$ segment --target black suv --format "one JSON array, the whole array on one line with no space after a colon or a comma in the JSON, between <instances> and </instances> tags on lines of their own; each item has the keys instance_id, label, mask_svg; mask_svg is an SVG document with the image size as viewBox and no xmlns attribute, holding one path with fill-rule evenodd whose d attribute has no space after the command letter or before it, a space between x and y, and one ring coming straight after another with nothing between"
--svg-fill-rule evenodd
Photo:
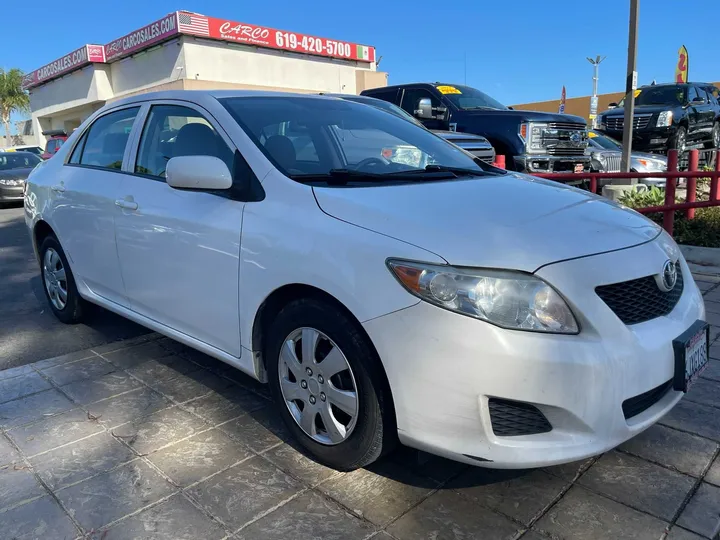
<instances>
[{"instance_id":1,"label":"black suv","mask_svg":"<svg viewBox=\"0 0 720 540\"><path fill-rule=\"evenodd\" d=\"M720 144L720 105L718 98L720 90L710 83L670 83L644 86L637 90L635 96L635 110L633 120L633 150L666 153L668 149L677 149L681 151L694 147L717 148ZM613 108L600 114L598 118L599 130L616 139L622 139L624 122L624 99Z\"/></svg>"},{"instance_id":2,"label":"black suv","mask_svg":"<svg viewBox=\"0 0 720 540\"><path fill-rule=\"evenodd\" d=\"M483 136L492 144L497 154L506 156L506 167L511 170L526 172L581 172L589 170L590 158L584 154L587 144L587 129L585 120L577 116L510 109L477 89L462 85L439 83L418 83L392 86L366 90L360 94L394 103L417 118L429 129L471 133Z\"/></svg>"}]
</instances>

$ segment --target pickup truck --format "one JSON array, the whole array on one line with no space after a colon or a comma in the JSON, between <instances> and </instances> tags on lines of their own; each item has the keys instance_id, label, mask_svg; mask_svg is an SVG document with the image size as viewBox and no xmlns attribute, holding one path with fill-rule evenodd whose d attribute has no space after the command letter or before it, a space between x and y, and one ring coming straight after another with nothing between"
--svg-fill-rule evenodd
<instances>
[{"instance_id":1,"label":"pickup truck","mask_svg":"<svg viewBox=\"0 0 720 540\"><path fill-rule=\"evenodd\" d=\"M439 83L415 83L377 88L362 91L361 95L381 99L397 105L414 116L429 129L472 133L485 137L495 149L496 154L506 156L506 167L511 170L532 173L577 173L590 170L590 158L584 154L588 144L586 123L583 118L570 115L530 111L512 110L477 89L462 85Z\"/></svg>"}]
</instances>

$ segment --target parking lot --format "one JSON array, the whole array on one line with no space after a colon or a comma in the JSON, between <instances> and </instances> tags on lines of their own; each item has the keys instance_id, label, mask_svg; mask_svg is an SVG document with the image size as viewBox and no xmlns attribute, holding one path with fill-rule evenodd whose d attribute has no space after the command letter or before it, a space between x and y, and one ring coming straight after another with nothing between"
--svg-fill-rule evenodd
<instances>
[{"instance_id":1,"label":"parking lot","mask_svg":"<svg viewBox=\"0 0 720 540\"><path fill-rule=\"evenodd\" d=\"M720 344L711 347L712 364L685 399L660 423L616 450L588 461L540 470L507 472L469 467L402 448L372 467L345 474L322 467L297 450L275 414L264 387L225 365L154 333L132 339L87 349L0 372L0 527L5 538L29 539L122 538L183 539L240 538L257 540L314 538L400 540L423 539L649 539L695 540L717 538L720 520ZM698 275L712 324L720 325L720 278Z\"/></svg>"}]
</instances>

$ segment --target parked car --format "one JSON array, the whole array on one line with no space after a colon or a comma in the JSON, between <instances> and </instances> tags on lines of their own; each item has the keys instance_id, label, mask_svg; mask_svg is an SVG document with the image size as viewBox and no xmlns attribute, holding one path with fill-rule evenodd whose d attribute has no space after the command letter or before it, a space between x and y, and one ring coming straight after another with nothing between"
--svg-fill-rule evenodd
<instances>
[{"instance_id":1,"label":"parked car","mask_svg":"<svg viewBox=\"0 0 720 540\"><path fill-rule=\"evenodd\" d=\"M589 145L587 151L592 160L590 169L595 172L621 172L622 150L622 144L614 139L594 130L589 130ZM631 172L667 172L667 157L663 155L639 152L631 152ZM647 177L638 180L642 184L665 186L665 178ZM600 180L599 187L610 182Z\"/></svg>"},{"instance_id":2,"label":"parked car","mask_svg":"<svg viewBox=\"0 0 720 540\"><path fill-rule=\"evenodd\" d=\"M37 155L29 152L0 152L0 204L12 202L22 201L25 182L30 173L41 160Z\"/></svg>"},{"instance_id":3,"label":"parked car","mask_svg":"<svg viewBox=\"0 0 720 540\"><path fill-rule=\"evenodd\" d=\"M538 467L572 461L602 453L646 429L674 407L708 360L708 334L702 297L676 244L661 228L637 213L579 189L490 167L428 131L374 107L322 96L232 91L170 91L140 94L106 105L88 118L51 160L41 163L29 177L24 209L50 309L64 323L81 321L87 302L97 304L221 360L268 384L288 429L318 461L345 471L364 466L391 449L396 441L469 464L502 468ZM422 169L377 153L387 136L434 164ZM168 140L168 125L178 132Z\"/></svg>"},{"instance_id":4,"label":"parked car","mask_svg":"<svg viewBox=\"0 0 720 540\"><path fill-rule=\"evenodd\" d=\"M44 160L50 159L61 147L67 139L68 137L67 133L63 130L53 130L49 131L46 131L41 134L49 138L44 152L41 156Z\"/></svg>"},{"instance_id":5,"label":"parked car","mask_svg":"<svg viewBox=\"0 0 720 540\"><path fill-rule=\"evenodd\" d=\"M476 134L487 138L498 154L506 156L506 166L511 170L532 173L568 172L568 173L589 171L589 160L585 154L587 143L586 120L576 116L510 109L477 89L462 85L438 83L432 84L418 83L377 88L363 91L361 95L373 97L393 103L416 117L428 128Z\"/></svg>"},{"instance_id":6,"label":"parked car","mask_svg":"<svg viewBox=\"0 0 720 540\"><path fill-rule=\"evenodd\" d=\"M495 150L486 138L481 136L468 133L461 133L452 131L436 130L430 130L435 134L449 141L489 164L495 163ZM342 94L321 94L366 104L385 110L409 121L421 127L425 127L416 118L394 104L383 100L365 96Z\"/></svg>"},{"instance_id":7,"label":"parked car","mask_svg":"<svg viewBox=\"0 0 720 540\"><path fill-rule=\"evenodd\" d=\"M13 152L29 152L35 154L39 156L43 154L43 151L41 147L34 145L17 145L19 146L14 146L3 149L0 149L0 151Z\"/></svg>"},{"instance_id":8,"label":"parked car","mask_svg":"<svg viewBox=\"0 0 720 540\"><path fill-rule=\"evenodd\" d=\"M720 104L718 100L719 89L710 83L671 83L644 86L636 91L633 121L633 148L640 151L655 152L666 154L669 149L685 150L692 147L716 148L720 146ZM613 108L600 114L598 118L598 130L619 140L623 138L624 114L624 99L618 104L611 104Z\"/></svg>"}]
</instances>

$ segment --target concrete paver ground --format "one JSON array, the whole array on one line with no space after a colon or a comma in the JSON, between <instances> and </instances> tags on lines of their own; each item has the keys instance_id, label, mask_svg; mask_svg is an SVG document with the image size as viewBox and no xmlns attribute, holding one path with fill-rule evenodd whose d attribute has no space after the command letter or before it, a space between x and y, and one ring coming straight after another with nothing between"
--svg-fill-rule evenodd
<instances>
[{"instance_id":1,"label":"concrete paver ground","mask_svg":"<svg viewBox=\"0 0 720 540\"><path fill-rule=\"evenodd\" d=\"M350 473L339 473L314 462L297 449L271 404L266 388L232 368L155 333L149 335L0 372L0 537L18 539L246 539L251 540L358 539L395 540L436 539L530 540L555 539L717 540L720 524L720 340L711 347L711 366L683 401L657 425L613 451L582 462L529 471L502 471L474 468L403 448L376 464ZM715 334L720 336L720 277L697 275Z\"/></svg>"}]
</instances>

